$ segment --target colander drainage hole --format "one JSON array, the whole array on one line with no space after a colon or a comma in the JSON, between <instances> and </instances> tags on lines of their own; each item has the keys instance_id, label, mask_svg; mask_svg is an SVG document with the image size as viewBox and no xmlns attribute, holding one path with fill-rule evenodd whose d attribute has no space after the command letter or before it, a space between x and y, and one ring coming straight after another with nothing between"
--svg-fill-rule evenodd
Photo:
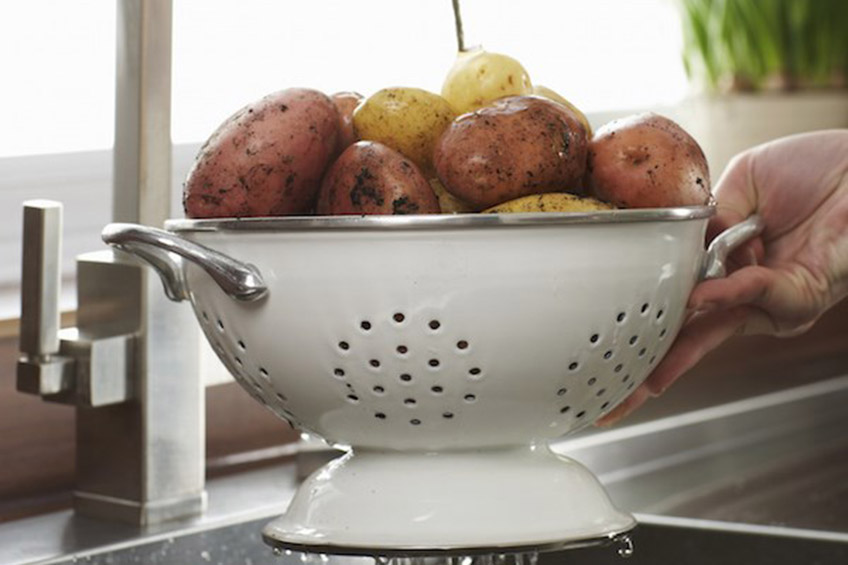
<instances>
[{"instance_id":1,"label":"colander drainage hole","mask_svg":"<svg viewBox=\"0 0 848 565\"><path fill-rule=\"evenodd\" d=\"M421 420L417 419L411 419L410 422L410 424L416 426L421 424Z\"/></svg>"},{"instance_id":2,"label":"colander drainage hole","mask_svg":"<svg viewBox=\"0 0 848 565\"><path fill-rule=\"evenodd\" d=\"M373 359L369 360L369 365L375 368L379 368L380 366L380 361L376 359Z\"/></svg>"},{"instance_id":3,"label":"colander drainage hole","mask_svg":"<svg viewBox=\"0 0 848 565\"><path fill-rule=\"evenodd\" d=\"M437 359L431 359L428 361L428 365L435 368L436 366L437 368L440 364L440 361Z\"/></svg>"},{"instance_id":4,"label":"colander drainage hole","mask_svg":"<svg viewBox=\"0 0 848 565\"><path fill-rule=\"evenodd\" d=\"M243 363L241 359L237 356L235 356L234 359L238 366L241 367L243 366Z\"/></svg>"},{"instance_id":5,"label":"colander drainage hole","mask_svg":"<svg viewBox=\"0 0 848 565\"><path fill-rule=\"evenodd\" d=\"M287 398L284 394L280 393L276 393L277 398L281 401L283 402L287 402L288 399Z\"/></svg>"},{"instance_id":6,"label":"colander drainage hole","mask_svg":"<svg viewBox=\"0 0 848 565\"><path fill-rule=\"evenodd\" d=\"M417 401L413 398L408 398L404 399L404 404L408 406L413 406L417 405Z\"/></svg>"},{"instance_id":7,"label":"colander drainage hole","mask_svg":"<svg viewBox=\"0 0 848 565\"><path fill-rule=\"evenodd\" d=\"M340 341L338 344L338 346L341 350L345 350L345 351L350 349L350 346L348 342L344 341Z\"/></svg>"},{"instance_id":8,"label":"colander drainage hole","mask_svg":"<svg viewBox=\"0 0 848 565\"><path fill-rule=\"evenodd\" d=\"M443 387L441 386L436 385L431 387L431 392L435 394L442 394L444 391Z\"/></svg>"},{"instance_id":9,"label":"colander drainage hole","mask_svg":"<svg viewBox=\"0 0 848 565\"><path fill-rule=\"evenodd\" d=\"M334 375L338 378L344 378L345 374L344 370L340 368L335 368L334 371Z\"/></svg>"},{"instance_id":10,"label":"colander drainage hole","mask_svg":"<svg viewBox=\"0 0 848 565\"><path fill-rule=\"evenodd\" d=\"M380 395L384 394L386 392L385 391L384 387L380 386L374 386L373 389L372 389L375 394Z\"/></svg>"},{"instance_id":11,"label":"colander drainage hole","mask_svg":"<svg viewBox=\"0 0 848 565\"><path fill-rule=\"evenodd\" d=\"M656 354L649 359L649 364L653 364L656 360Z\"/></svg>"},{"instance_id":12,"label":"colander drainage hole","mask_svg":"<svg viewBox=\"0 0 848 565\"><path fill-rule=\"evenodd\" d=\"M473 394L468 394L464 396L464 400L469 403L472 403L476 401L476 396Z\"/></svg>"},{"instance_id":13,"label":"colander drainage hole","mask_svg":"<svg viewBox=\"0 0 848 565\"><path fill-rule=\"evenodd\" d=\"M566 388L561 388L557 391L557 395L559 396L563 396L568 392Z\"/></svg>"},{"instance_id":14,"label":"colander drainage hole","mask_svg":"<svg viewBox=\"0 0 848 565\"><path fill-rule=\"evenodd\" d=\"M246 345L243 340L238 340L237 344L240 350L245 351L246 349Z\"/></svg>"},{"instance_id":15,"label":"colander drainage hole","mask_svg":"<svg viewBox=\"0 0 848 565\"><path fill-rule=\"evenodd\" d=\"M606 389L605 388L601 388L596 394L596 396L600 397L604 395L606 393Z\"/></svg>"},{"instance_id":16,"label":"colander drainage hole","mask_svg":"<svg viewBox=\"0 0 848 565\"><path fill-rule=\"evenodd\" d=\"M649 308L649 304L648 303L644 303L641 307L640 311L643 315L644 314L648 311Z\"/></svg>"},{"instance_id":17,"label":"colander drainage hole","mask_svg":"<svg viewBox=\"0 0 848 565\"><path fill-rule=\"evenodd\" d=\"M386 414L379 412L374 414L375 418L382 420L385 420L386 418Z\"/></svg>"},{"instance_id":18,"label":"colander drainage hole","mask_svg":"<svg viewBox=\"0 0 848 565\"><path fill-rule=\"evenodd\" d=\"M359 402L359 397L355 395L351 394L347 396L347 398L350 402L355 404Z\"/></svg>"},{"instance_id":19,"label":"colander drainage hole","mask_svg":"<svg viewBox=\"0 0 848 565\"><path fill-rule=\"evenodd\" d=\"M629 344L632 346L635 345L638 340L638 336L637 335L633 335L629 340Z\"/></svg>"},{"instance_id":20,"label":"colander drainage hole","mask_svg":"<svg viewBox=\"0 0 848 565\"><path fill-rule=\"evenodd\" d=\"M437 320L431 320L428 325L430 329L434 331L439 329L441 325L439 321Z\"/></svg>"},{"instance_id":21,"label":"colander drainage hole","mask_svg":"<svg viewBox=\"0 0 848 565\"><path fill-rule=\"evenodd\" d=\"M264 368L260 367L259 370L260 375L267 380L269 379L269 375L268 371Z\"/></svg>"},{"instance_id":22,"label":"colander drainage hole","mask_svg":"<svg viewBox=\"0 0 848 565\"><path fill-rule=\"evenodd\" d=\"M642 357L646 354L646 350L647 349L643 348L638 352L638 356L641 357Z\"/></svg>"},{"instance_id":23,"label":"colander drainage hole","mask_svg":"<svg viewBox=\"0 0 848 565\"><path fill-rule=\"evenodd\" d=\"M611 358L613 354L613 350L609 350L604 353L603 358L607 360Z\"/></svg>"},{"instance_id":24,"label":"colander drainage hole","mask_svg":"<svg viewBox=\"0 0 848 565\"><path fill-rule=\"evenodd\" d=\"M463 350L467 349L469 345L467 341L465 340L459 340L456 345L457 349Z\"/></svg>"},{"instance_id":25,"label":"colander drainage hole","mask_svg":"<svg viewBox=\"0 0 848 565\"><path fill-rule=\"evenodd\" d=\"M630 379L630 375L628 374L622 378L622 383L625 383L629 381Z\"/></svg>"},{"instance_id":26,"label":"colander drainage hole","mask_svg":"<svg viewBox=\"0 0 848 565\"><path fill-rule=\"evenodd\" d=\"M591 335L589 341L594 344L598 342L600 338L599 334L596 333Z\"/></svg>"},{"instance_id":27,"label":"colander drainage hole","mask_svg":"<svg viewBox=\"0 0 848 565\"><path fill-rule=\"evenodd\" d=\"M208 322L209 320L208 314L206 311L202 311L202 316L204 320Z\"/></svg>"},{"instance_id":28,"label":"colander drainage hole","mask_svg":"<svg viewBox=\"0 0 848 565\"><path fill-rule=\"evenodd\" d=\"M569 406L565 406L560 409L560 413L564 414L570 411L571 407Z\"/></svg>"},{"instance_id":29,"label":"colander drainage hole","mask_svg":"<svg viewBox=\"0 0 848 565\"><path fill-rule=\"evenodd\" d=\"M664 328L660 331L659 336L660 339L664 338L667 332L666 328Z\"/></svg>"},{"instance_id":30,"label":"colander drainage hole","mask_svg":"<svg viewBox=\"0 0 848 565\"><path fill-rule=\"evenodd\" d=\"M624 312L620 312L617 316L616 319L618 323L622 323L626 319L626 315Z\"/></svg>"},{"instance_id":31,"label":"colander drainage hole","mask_svg":"<svg viewBox=\"0 0 848 565\"><path fill-rule=\"evenodd\" d=\"M409 352L408 351L408 347L404 345L399 345L396 349L396 350L399 354L404 355Z\"/></svg>"},{"instance_id":32,"label":"colander drainage hole","mask_svg":"<svg viewBox=\"0 0 848 565\"><path fill-rule=\"evenodd\" d=\"M656 315L656 319L658 320L661 319L664 313L664 310L660 309L657 313Z\"/></svg>"},{"instance_id":33,"label":"colander drainage hole","mask_svg":"<svg viewBox=\"0 0 848 565\"><path fill-rule=\"evenodd\" d=\"M223 322L219 319L217 319L217 326L219 330L223 332L225 328Z\"/></svg>"},{"instance_id":34,"label":"colander drainage hole","mask_svg":"<svg viewBox=\"0 0 848 565\"><path fill-rule=\"evenodd\" d=\"M618 373L619 371L620 373L623 368L623 364L619 364L614 367L614 372Z\"/></svg>"},{"instance_id":35,"label":"colander drainage hole","mask_svg":"<svg viewBox=\"0 0 848 565\"><path fill-rule=\"evenodd\" d=\"M405 319L405 317L403 313L398 313L393 314L393 320L397 323L402 323Z\"/></svg>"},{"instance_id":36,"label":"colander drainage hole","mask_svg":"<svg viewBox=\"0 0 848 565\"><path fill-rule=\"evenodd\" d=\"M576 414L576 418L579 418L577 419L584 417L586 412L585 411L581 411Z\"/></svg>"},{"instance_id":37,"label":"colander drainage hole","mask_svg":"<svg viewBox=\"0 0 848 565\"><path fill-rule=\"evenodd\" d=\"M481 369L477 367L474 367L469 370L469 374L473 376L477 376L481 374Z\"/></svg>"},{"instance_id":38,"label":"colander drainage hole","mask_svg":"<svg viewBox=\"0 0 848 565\"><path fill-rule=\"evenodd\" d=\"M575 371L579 368L579 364L576 362L571 362L568 367L569 370L571 371Z\"/></svg>"},{"instance_id":39,"label":"colander drainage hole","mask_svg":"<svg viewBox=\"0 0 848 565\"><path fill-rule=\"evenodd\" d=\"M407 383L412 381L412 377L410 374L404 373L399 376L400 380Z\"/></svg>"},{"instance_id":40,"label":"colander drainage hole","mask_svg":"<svg viewBox=\"0 0 848 565\"><path fill-rule=\"evenodd\" d=\"M370 330L372 326L370 322L366 320L363 320L360 324L361 329L364 331L368 331Z\"/></svg>"},{"instance_id":41,"label":"colander drainage hole","mask_svg":"<svg viewBox=\"0 0 848 565\"><path fill-rule=\"evenodd\" d=\"M601 410L605 410L609 407L610 403L608 400L601 405Z\"/></svg>"},{"instance_id":42,"label":"colander drainage hole","mask_svg":"<svg viewBox=\"0 0 848 565\"><path fill-rule=\"evenodd\" d=\"M588 379L587 383L589 386L593 386L597 381L597 378L593 377L589 378L591 379Z\"/></svg>"},{"instance_id":43,"label":"colander drainage hole","mask_svg":"<svg viewBox=\"0 0 848 565\"><path fill-rule=\"evenodd\" d=\"M452 419L454 416L454 414L450 412L446 412L442 414L442 417L445 419Z\"/></svg>"}]
</instances>

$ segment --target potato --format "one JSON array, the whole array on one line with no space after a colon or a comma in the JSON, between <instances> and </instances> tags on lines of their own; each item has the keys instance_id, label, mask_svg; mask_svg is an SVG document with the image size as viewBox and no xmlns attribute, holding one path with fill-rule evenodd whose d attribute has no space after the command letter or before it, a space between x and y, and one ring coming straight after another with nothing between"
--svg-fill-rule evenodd
<instances>
[{"instance_id":1,"label":"potato","mask_svg":"<svg viewBox=\"0 0 848 565\"><path fill-rule=\"evenodd\" d=\"M522 213L545 212L589 212L614 209L613 205L588 197L582 197L567 193L546 193L521 197L484 210L483 213Z\"/></svg>"},{"instance_id":2,"label":"potato","mask_svg":"<svg viewBox=\"0 0 848 565\"><path fill-rule=\"evenodd\" d=\"M584 113L562 96L549 88L542 85L534 85L532 89L532 93L557 102L569 108L582 123L586 131L588 137L591 138L593 134L592 128Z\"/></svg>"},{"instance_id":3,"label":"potato","mask_svg":"<svg viewBox=\"0 0 848 565\"><path fill-rule=\"evenodd\" d=\"M339 124L338 111L329 97L316 90L293 88L271 94L243 108L223 123L203 145L184 185L183 201L186 217L194 218L268 216L306 213L312 208L323 175L336 148Z\"/></svg>"},{"instance_id":4,"label":"potato","mask_svg":"<svg viewBox=\"0 0 848 565\"><path fill-rule=\"evenodd\" d=\"M465 213L476 212L475 208L471 205L459 199L448 192L441 183L438 178L430 178L429 182L438 199L441 212L448 214Z\"/></svg>"},{"instance_id":5,"label":"potato","mask_svg":"<svg viewBox=\"0 0 848 565\"><path fill-rule=\"evenodd\" d=\"M329 169L321 187L315 212L322 215L349 214L423 214L440 212L438 200L427 180L413 163L395 150L376 142L359 141L347 148Z\"/></svg>"},{"instance_id":6,"label":"potato","mask_svg":"<svg viewBox=\"0 0 848 565\"><path fill-rule=\"evenodd\" d=\"M479 210L526 195L548 192L575 192L579 190L582 177L585 171L588 139L584 128L574 113L562 105L537 96L517 96L500 100L471 114L465 114L456 119L445 132L436 147L434 161L438 177L448 192Z\"/></svg>"},{"instance_id":7,"label":"potato","mask_svg":"<svg viewBox=\"0 0 848 565\"><path fill-rule=\"evenodd\" d=\"M357 140L353 122L353 112L363 99L363 97L360 93L346 91L333 94L331 97L339 113L339 134L337 138L337 144L336 155L340 154L349 146Z\"/></svg>"},{"instance_id":8,"label":"potato","mask_svg":"<svg viewBox=\"0 0 848 565\"><path fill-rule=\"evenodd\" d=\"M439 95L417 88L396 87L383 89L368 98L354 111L353 122L359 139L375 141L394 149L413 161L428 177L432 171L432 161L433 149L437 139L454 118L455 114L448 103Z\"/></svg>"},{"instance_id":9,"label":"potato","mask_svg":"<svg viewBox=\"0 0 848 565\"><path fill-rule=\"evenodd\" d=\"M532 87L529 75L522 65L515 59L502 54L477 49L459 53L443 84L441 93L443 98L449 102L458 115L474 111L498 99L510 96L530 94Z\"/></svg>"},{"instance_id":10,"label":"potato","mask_svg":"<svg viewBox=\"0 0 848 565\"><path fill-rule=\"evenodd\" d=\"M709 204L712 198L707 160L698 143L676 123L665 117L651 113L644 113L608 123L599 129L590 143L587 178L587 188L599 199L611 202L620 207L633 208L667 207Z\"/></svg>"}]
</instances>

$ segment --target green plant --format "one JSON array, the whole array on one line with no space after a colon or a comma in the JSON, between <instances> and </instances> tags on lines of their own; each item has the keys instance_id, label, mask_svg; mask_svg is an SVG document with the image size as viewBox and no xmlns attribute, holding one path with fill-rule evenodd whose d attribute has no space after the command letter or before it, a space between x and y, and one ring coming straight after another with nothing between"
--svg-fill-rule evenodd
<instances>
[{"instance_id":1,"label":"green plant","mask_svg":"<svg viewBox=\"0 0 848 565\"><path fill-rule=\"evenodd\" d=\"M823 86L844 86L848 72L848 0L679 0L684 38L683 60L688 76L711 91L732 90L787 89Z\"/></svg>"}]
</instances>

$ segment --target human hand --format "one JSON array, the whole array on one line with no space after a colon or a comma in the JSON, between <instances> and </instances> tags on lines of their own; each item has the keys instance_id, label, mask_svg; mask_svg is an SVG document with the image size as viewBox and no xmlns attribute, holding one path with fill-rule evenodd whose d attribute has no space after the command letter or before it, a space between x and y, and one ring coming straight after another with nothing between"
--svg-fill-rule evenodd
<instances>
[{"instance_id":1,"label":"human hand","mask_svg":"<svg viewBox=\"0 0 848 565\"><path fill-rule=\"evenodd\" d=\"M848 294L848 129L796 135L760 145L737 156L730 164L716 187L717 214L711 221L707 232L710 238L755 213L762 217L766 228L761 235L740 248L729 258L727 277L702 282L695 287L688 301L688 318L668 353L642 385L618 407L598 422L602 426L616 423L654 396L658 396L709 352L734 335L749 334L796 335L805 331L829 308Z\"/></svg>"}]
</instances>

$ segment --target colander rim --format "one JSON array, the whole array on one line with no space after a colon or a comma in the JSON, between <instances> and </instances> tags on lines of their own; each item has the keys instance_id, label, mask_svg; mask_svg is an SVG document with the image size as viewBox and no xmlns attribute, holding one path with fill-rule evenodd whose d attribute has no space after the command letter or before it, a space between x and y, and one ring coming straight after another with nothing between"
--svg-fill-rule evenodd
<instances>
[{"instance_id":1,"label":"colander rim","mask_svg":"<svg viewBox=\"0 0 848 565\"><path fill-rule=\"evenodd\" d=\"M380 215L304 216L197 219L173 219L166 221L165 226L168 231L175 232L312 231L347 229L364 230L470 229L477 229L499 227L542 226L681 221L709 218L717 212L714 205L661 208L622 209L587 212L548 212L493 214L479 214Z\"/></svg>"}]
</instances>

